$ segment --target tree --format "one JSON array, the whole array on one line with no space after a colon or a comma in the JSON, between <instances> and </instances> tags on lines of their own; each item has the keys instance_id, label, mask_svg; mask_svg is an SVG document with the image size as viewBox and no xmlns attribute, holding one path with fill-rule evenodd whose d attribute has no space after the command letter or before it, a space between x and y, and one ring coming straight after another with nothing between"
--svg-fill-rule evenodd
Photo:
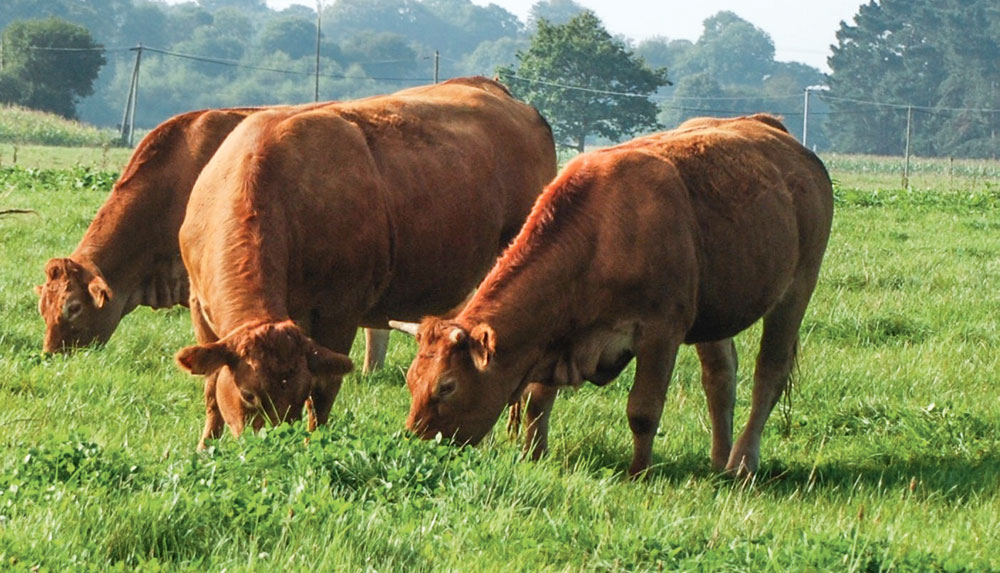
<instances>
[{"instance_id":1,"label":"tree","mask_svg":"<svg viewBox=\"0 0 1000 573\"><path fill-rule=\"evenodd\" d=\"M260 37L259 43L260 47L267 52L281 51L287 54L293 59L298 59L315 53L316 21L297 17L280 17L271 20L265 25Z\"/></svg>"},{"instance_id":2,"label":"tree","mask_svg":"<svg viewBox=\"0 0 1000 573\"><path fill-rule=\"evenodd\" d=\"M967 156L995 156L998 145L995 134L1000 130L1000 113L983 110L1000 110L1000 39L997 34L1000 23L1000 8L994 0L881 0L862 5L851 24L842 23L832 55L829 59L832 115L831 120L839 128L832 134L835 147L842 151L883 154L899 154L903 150L907 118L907 106L913 106L911 151L925 155L953 154Z\"/></svg>"},{"instance_id":3,"label":"tree","mask_svg":"<svg viewBox=\"0 0 1000 573\"><path fill-rule=\"evenodd\" d=\"M703 23L703 31L683 67L673 69L679 73L686 72L695 73L708 72L723 85L733 85L750 86L759 85L765 76L771 73L774 62L775 48L769 34L742 19L733 12L724 11L707 18Z\"/></svg>"},{"instance_id":4,"label":"tree","mask_svg":"<svg viewBox=\"0 0 1000 573\"><path fill-rule=\"evenodd\" d=\"M2 83L16 86L17 100L11 102L31 108L53 112L68 118L75 118L77 101L82 97L92 94L94 82L105 61L101 46L95 43L86 28L55 18L44 20L17 21L9 25L4 32L4 56L5 64L3 75L13 78Z\"/></svg>"},{"instance_id":5,"label":"tree","mask_svg":"<svg viewBox=\"0 0 1000 573\"><path fill-rule=\"evenodd\" d=\"M499 73L515 94L532 104L549 120L558 144L583 152L587 136L594 134L613 140L658 128L656 104L647 97L668 82L666 69L650 69L620 41L612 38L592 12L586 10L563 25L554 25L543 19L537 22L537 31L527 51L517 53L519 68L502 68Z\"/></svg>"},{"instance_id":6,"label":"tree","mask_svg":"<svg viewBox=\"0 0 1000 573\"><path fill-rule=\"evenodd\" d=\"M430 76L429 68L420 71L417 66L417 55L404 37L396 34L365 31L356 35L342 46L342 58L346 64L358 64L368 76L375 78L403 78L416 76L426 78Z\"/></svg>"},{"instance_id":7,"label":"tree","mask_svg":"<svg viewBox=\"0 0 1000 573\"><path fill-rule=\"evenodd\" d=\"M573 0L539 0L533 4L530 10L528 18L528 24L529 28L535 28L541 20L546 20L549 24L562 25L568 23L571 19L587 10L586 8L577 3Z\"/></svg>"}]
</instances>

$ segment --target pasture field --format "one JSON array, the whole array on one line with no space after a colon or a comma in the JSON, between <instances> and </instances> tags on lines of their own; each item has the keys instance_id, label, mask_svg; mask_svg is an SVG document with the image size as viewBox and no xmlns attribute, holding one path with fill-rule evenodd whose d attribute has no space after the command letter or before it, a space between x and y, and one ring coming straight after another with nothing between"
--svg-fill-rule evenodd
<instances>
[{"instance_id":1,"label":"pasture field","mask_svg":"<svg viewBox=\"0 0 1000 573\"><path fill-rule=\"evenodd\" d=\"M133 312L106 346L49 358L40 353L43 326L32 290L48 257L68 255L104 199L116 173L81 167L57 170L0 167L0 208L32 208L39 214L0 217L0 570L167 570L592 571L693 570L1000 571L1000 185L982 178L933 189L854 184L867 175L834 169L838 199L833 232L821 278L803 327L798 380L790 402L775 410L764 436L761 473L748 484L717 475L710 469L708 420L694 349L681 350L647 480L632 482L624 476L632 451L624 407L634 365L608 387L563 392L555 405L548 458L526 463L498 423L491 440L475 449L414 440L401 431L410 400L403 381L415 345L394 333L385 371L348 375L328 426L309 435L301 425L283 426L240 439L222 438L205 454L193 451L204 421L201 382L174 367L172 353L194 340L185 309ZM745 422L758 327L737 338L742 360L736 426ZM351 355L360 364L360 340Z\"/></svg>"}]
</instances>

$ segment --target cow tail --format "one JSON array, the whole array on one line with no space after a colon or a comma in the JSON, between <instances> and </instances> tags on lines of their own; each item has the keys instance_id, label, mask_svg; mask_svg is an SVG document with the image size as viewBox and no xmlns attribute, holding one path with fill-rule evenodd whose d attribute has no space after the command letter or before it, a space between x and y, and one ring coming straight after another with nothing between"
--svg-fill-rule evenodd
<instances>
[{"instance_id":1,"label":"cow tail","mask_svg":"<svg viewBox=\"0 0 1000 573\"><path fill-rule=\"evenodd\" d=\"M792 348L792 366L788 374L785 387L779 402L783 402L782 415L784 422L784 436L790 436L793 427L792 418L793 394L797 391L800 376L798 355L799 343L797 338Z\"/></svg>"}]
</instances>

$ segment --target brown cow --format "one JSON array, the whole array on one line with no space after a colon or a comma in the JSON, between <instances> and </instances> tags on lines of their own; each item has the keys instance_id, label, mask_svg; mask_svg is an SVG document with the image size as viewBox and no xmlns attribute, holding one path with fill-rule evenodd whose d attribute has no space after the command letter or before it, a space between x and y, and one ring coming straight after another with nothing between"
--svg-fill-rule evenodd
<instances>
[{"instance_id":1,"label":"brown cow","mask_svg":"<svg viewBox=\"0 0 1000 573\"><path fill-rule=\"evenodd\" d=\"M173 117L152 130L138 145L122 175L70 257L50 259L45 267L46 283L35 288L39 296L39 311L47 325L43 346L44 352L58 352L108 340L124 316L140 305L163 308L180 304L188 306L188 278L182 263L177 237L191 189L199 173L228 134L246 117L260 108L235 108L231 109L193 111ZM365 370L380 366L385 355L386 331L368 331Z\"/></svg>"},{"instance_id":2,"label":"brown cow","mask_svg":"<svg viewBox=\"0 0 1000 573\"><path fill-rule=\"evenodd\" d=\"M419 351L406 377L413 399L407 426L426 439L439 433L473 444L487 435L505 405L514 402L525 388L529 450L539 456L547 446L547 424L557 387L591 381L601 386L616 377L635 355L638 364L626 411L635 443L630 475L647 470L676 354L681 343L696 344L713 428L711 459L716 468L748 474L758 469L760 434L789 377L797 348L798 329L816 281L832 222L832 187L820 159L796 142L773 116L754 116L727 120L703 120L681 129L640 138L619 146L578 156L541 195L523 229L462 310L452 319L426 318L417 330ZM732 337L763 316L764 324L748 425L733 448L732 431L737 359Z\"/></svg>"},{"instance_id":3,"label":"brown cow","mask_svg":"<svg viewBox=\"0 0 1000 573\"><path fill-rule=\"evenodd\" d=\"M462 302L520 227L542 187L556 174L555 153L550 128L534 109L513 99L502 85L484 78L465 78L303 112L269 110L252 115L231 134L197 180L180 234L182 253L191 278L193 322L199 344L177 352L178 363L191 373L207 375L205 439L219 435L225 422L237 435L245 426L298 418L306 396L312 397L311 420L324 424L349 362L345 357L357 326L385 327L389 316L414 318L445 312Z\"/></svg>"},{"instance_id":4,"label":"brown cow","mask_svg":"<svg viewBox=\"0 0 1000 573\"><path fill-rule=\"evenodd\" d=\"M55 352L108 340L124 315L140 305L162 308L188 302L188 288L177 239L177 232L183 219L189 193L201 169L231 130L254 110L250 109L197 110L176 116L158 126L140 142L106 202L102 206L73 253L68 258L52 258L46 265L46 284L35 288L40 296L39 310L46 322L46 332L43 347L46 352Z\"/></svg>"}]
</instances>

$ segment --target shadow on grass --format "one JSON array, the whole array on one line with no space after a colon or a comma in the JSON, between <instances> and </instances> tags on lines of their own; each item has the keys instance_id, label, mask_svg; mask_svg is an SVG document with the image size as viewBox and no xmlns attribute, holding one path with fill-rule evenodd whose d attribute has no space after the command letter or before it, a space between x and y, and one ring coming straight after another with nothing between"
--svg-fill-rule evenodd
<instances>
[{"instance_id":1,"label":"shadow on grass","mask_svg":"<svg viewBox=\"0 0 1000 573\"><path fill-rule=\"evenodd\" d=\"M834 490L848 491L859 486L886 492L895 491L923 497L934 495L950 500L964 500L983 493L994 495L999 492L997 478L1000 473L1000 456L993 452L987 452L975 457L963 457L951 455L929 455L915 459L871 459L825 462L812 466L795 466L783 467L778 461L765 465L757 478L758 486L777 493L799 490L813 491Z\"/></svg>"},{"instance_id":2,"label":"shadow on grass","mask_svg":"<svg viewBox=\"0 0 1000 573\"><path fill-rule=\"evenodd\" d=\"M1000 473L1000 456L995 452L982 452L966 457L951 455L929 455L914 459L866 458L857 460L823 462L815 465L786 465L779 459L765 459L752 484L757 490L779 495L789 495L794 492L813 492L848 491L858 488L886 492L895 491L920 497L937 496L949 500L965 500L980 494L995 495L1000 493L997 478ZM713 470L707 451L703 453L685 452L665 457L654 455L654 462L644 478L679 485L690 480L717 480L720 485L730 484L742 486L745 482ZM571 452L564 458L567 467L596 474L613 473L625 478L631 459L631 448L602 442L596 442Z\"/></svg>"}]
</instances>

